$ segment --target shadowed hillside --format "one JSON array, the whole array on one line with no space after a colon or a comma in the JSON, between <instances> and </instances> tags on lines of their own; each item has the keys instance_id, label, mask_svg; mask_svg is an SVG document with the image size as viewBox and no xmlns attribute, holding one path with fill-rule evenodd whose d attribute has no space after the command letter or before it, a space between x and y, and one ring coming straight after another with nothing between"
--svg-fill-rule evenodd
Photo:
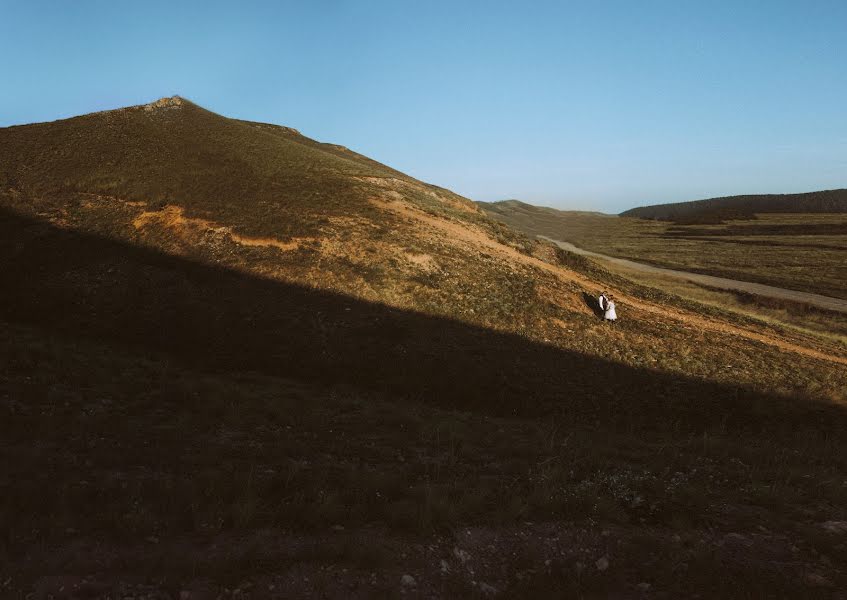
<instances>
[{"instance_id":1,"label":"shadowed hillside","mask_svg":"<svg viewBox=\"0 0 847 600\"><path fill-rule=\"evenodd\" d=\"M95 589L116 590L114 580L149 573L201 587L246 580L277 582L294 564L325 562L349 567L325 582L309 568L314 584L287 583L288 589L326 590L365 569L391 573L372 589L387 589L408 568L427 575L426 589L457 597L473 592L462 573L439 577L436 567L457 543L474 555L478 572L512 594L608 592L629 588L646 577L662 588L681 592L695 580L700 589L724 596L738 590L806 590L803 571L815 567L812 551L843 557L835 538L817 524L843 518L844 489L834 475L845 470L847 417L842 406L633 367L459 322L257 277L50 226L1 212L3 297L0 301L0 325L5 329L0 393L4 399L3 545L0 550L18 582L50 572L86 573L86 560L96 560L120 575L84 580ZM427 536L458 527L469 533L420 553L395 536ZM621 572L610 578L596 571L574 580L575 563L609 553ZM552 534L581 543L583 550L538 548ZM584 519L599 519L618 547L580 528ZM204 541L231 534L228 554L220 555ZM50 548L22 561L16 552L29 544ZM559 525L521 525L520 540L507 541L515 524L529 520ZM781 532L734 537L758 525ZM134 540L153 537L156 550L138 548ZM666 547L674 534L687 540L684 549ZM500 562L515 550L529 563ZM769 570L773 555L786 562L777 574ZM259 535L269 527L284 529L270 540ZM80 556L80 538L98 545ZM655 558L640 556L644 543L655 547ZM696 561L690 571L678 572L678 561ZM506 535L492 551L487 535ZM66 575L45 587L81 580ZM728 564L736 570L728 580L720 576ZM74 558L59 558L75 542ZM556 571L536 568L552 559ZM102 539L115 545L103 556ZM348 530L323 532L341 522ZM841 571L823 569L834 582ZM156 557L171 555L166 569Z\"/></svg>"},{"instance_id":2,"label":"shadowed hillside","mask_svg":"<svg viewBox=\"0 0 847 600\"><path fill-rule=\"evenodd\" d=\"M835 344L635 285L579 257L530 239L487 217L472 202L335 146L314 142L287 128L227 119L176 97L146 105L42 124L0 129L0 465L0 566L0 592L15 597L176 597L303 596L355 597L396 596L401 576L414 574L414 591L433 597L628 595L641 593L645 582L674 597L696 588L711 596L800 594L845 583L845 549L837 524L847 520L845 491L847 355ZM602 288L618 297L620 323L603 323L592 302Z\"/></svg>"}]
</instances>

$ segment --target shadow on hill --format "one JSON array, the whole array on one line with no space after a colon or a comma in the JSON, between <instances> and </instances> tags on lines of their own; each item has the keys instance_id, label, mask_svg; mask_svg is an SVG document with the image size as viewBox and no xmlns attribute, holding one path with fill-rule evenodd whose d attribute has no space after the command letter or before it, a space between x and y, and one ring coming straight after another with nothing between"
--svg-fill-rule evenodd
<instances>
[{"instance_id":1,"label":"shadow on hill","mask_svg":"<svg viewBox=\"0 0 847 600\"><path fill-rule=\"evenodd\" d=\"M252 371L313 382L342 384L408 398L438 406L505 416L559 415L574 423L600 428L667 431L685 435L716 427L741 432L793 435L799 422L838 435L846 416L839 408L807 400L768 396L748 390L660 372L643 370L443 318L403 311L343 296L269 280L82 233L64 230L0 209L0 318L35 325L52 333L105 340L152 354L165 354L191 367L211 370Z\"/></svg>"}]
</instances>

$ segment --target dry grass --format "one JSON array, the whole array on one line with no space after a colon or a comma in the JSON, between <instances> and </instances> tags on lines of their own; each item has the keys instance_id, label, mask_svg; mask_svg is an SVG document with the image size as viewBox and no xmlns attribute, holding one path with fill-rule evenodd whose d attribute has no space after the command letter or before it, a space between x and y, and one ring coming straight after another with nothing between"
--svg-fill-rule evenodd
<instances>
[{"instance_id":1,"label":"dry grass","mask_svg":"<svg viewBox=\"0 0 847 600\"><path fill-rule=\"evenodd\" d=\"M809 305L709 287L674 277L641 271L635 271L623 266L601 260L597 262L607 269L641 285L660 290L690 300L699 304L729 311L746 318L768 323L780 329L790 328L796 331L811 335L842 347L847 345L847 318L843 314L816 308Z\"/></svg>"},{"instance_id":2,"label":"dry grass","mask_svg":"<svg viewBox=\"0 0 847 600\"><path fill-rule=\"evenodd\" d=\"M609 405L587 420L574 413L537 419L491 416L486 409L463 411L436 409L418 400L255 375L218 374L187 368L165 356L142 356L2 322L3 408L2 541L0 553L17 590L48 572L89 573L81 547L111 548L100 560L115 574L98 576L108 587L130 575L151 572L181 590L198 579L221 588L268 580L293 590L303 583L278 581L292 563L307 565L306 576L321 581L317 570L333 569L333 578L372 590L369 573L380 572L379 585L391 590L406 571L444 595L467 596L472 576L453 555L457 543L474 557L475 577L519 596L538 588L561 593L623 592L646 580L658 591L716 593L809 593L803 573L820 571L834 586L843 580L839 570L818 561L822 553L834 564L847 558L832 538L818 532L817 523L844 518L845 489L838 476L846 467L841 422L826 428L795 416L784 433L773 427L783 408L772 403L766 424L717 417L705 431L693 435L683 412L651 415L642 422L615 419ZM610 575L591 569L576 581L577 561L589 567L603 554L613 559ZM756 547L726 546L729 534L756 541ZM776 578L767 556L785 552ZM229 550L221 554L199 540L222 540ZM452 570L447 579L439 564L446 558ZM19 559L20 548L30 548L30 560ZM733 590L722 586L730 567ZM432 548L426 556L417 556L416 546ZM481 535L453 540L453 532Z\"/></svg>"}]
</instances>

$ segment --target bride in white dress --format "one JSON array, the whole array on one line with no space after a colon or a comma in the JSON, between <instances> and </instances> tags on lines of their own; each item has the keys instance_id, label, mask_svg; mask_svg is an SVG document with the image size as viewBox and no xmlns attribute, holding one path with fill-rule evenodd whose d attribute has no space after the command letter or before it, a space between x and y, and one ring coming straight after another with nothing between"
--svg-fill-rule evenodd
<instances>
[{"instance_id":1,"label":"bride in white dress","mask_svg":"<svg viewBox=\"0 0 847 600\"><path fill-rule=\"evenodd\" d=\"M611 295L606 303L606 309L604 315L604 319L607 321L615 321L617 318L614 299Z\"/></svg>"}]
</instances>

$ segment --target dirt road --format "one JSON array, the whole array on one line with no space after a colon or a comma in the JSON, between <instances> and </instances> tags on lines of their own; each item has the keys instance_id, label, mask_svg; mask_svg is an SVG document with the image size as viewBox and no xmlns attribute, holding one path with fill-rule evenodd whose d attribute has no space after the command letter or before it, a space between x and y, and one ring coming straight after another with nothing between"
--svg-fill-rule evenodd
<instances>
[{"instance_id":1,"label":"dirt road","mask_svg":"<svg viewBox=\"0 0 847 600\"><path fill-rule=\"evenodd\" d=\"M717 288L740 291L767 297L806 303L824 309L847 313L847 300L794 290L785 289L758 283L748 282L654 266L614 257L582 249L570 243L539 235L537 237L554 243L565 250L588 257L600 259L635 270L670 276Z\"/></svg>"}]
</instances>

